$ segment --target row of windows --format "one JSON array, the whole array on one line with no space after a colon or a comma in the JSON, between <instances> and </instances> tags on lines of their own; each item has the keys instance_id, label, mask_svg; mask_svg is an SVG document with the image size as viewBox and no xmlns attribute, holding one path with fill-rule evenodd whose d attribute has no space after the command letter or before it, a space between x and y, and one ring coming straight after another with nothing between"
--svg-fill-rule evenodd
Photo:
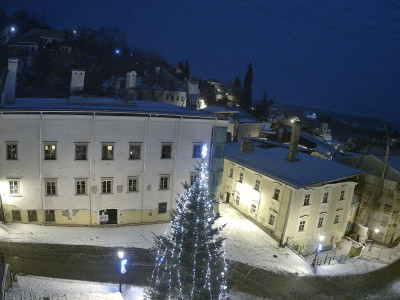
<instances>
[{"instance_id":1,"label":"row of windows","mask_svg":"<svg viewBox=\"0 0 400 300\"><path fill-rule=\"evenodd\" d=\"M306 221L305 220L301 220L303 221L300 221L298 231L300 232L305 230ZM320 228L324 227L324 223L325 217L320 217L318 220L318 222L317 227ZM338 224L340 221L340 214L336 214L334 220L333 224ZM272 224L270 223L270 225L274 225Z\"/></svg>"},{"instance_id":2,"label":"row of windows","mask_svg":"<svg viewBox=\"0 0 400 300\"><path fill-rule=\"evenodd\" d=\"M310 199L311 195L310 194L306 194L304 197L304 200L303 205L306 206L311 205ZM329 196L329 192L324 192L323 196L322 203L328 203ZM345 200L345 190L341 190L340 192L339 201L341 201Z\"/></svg>"},{"instance_id":3,"label":"row of windows","mask_svg":"<svg viewBox=\"0 0 400 300\"><path fill-rule=\"evenodd\" d=\"M53 210L45 210L45 222L55 222L55 211ZM27 211L28 217L28 222L37 222L37 211L35 210L29 210ZM22 221L21 212L20 210L12 210L12 216L13 222L20 222ZM167 212L167 202L163 202L158 204L158 214L162 214Z\"/></svg>"},{"instance_id":4,"label":"row of windows","mask_svg":"<svg viewBox=\"0 0 400 300\"><path fill-rule=\"evenodd\" d=\"M51 196L58 194L57 189L57 179L45 179L45 195ZM85 195L88 193L87 188L87 179L75 179L75 195ZM113 178L101 178L101 190L102 194L109 194L113 193ZM137 192L139 188L139 176L129 176L127 182L127 192ZM21 194L20 184L20 180L9 180L10 194L15 196ZM159 188L161 190L166 190L170 188L170 175L160 175ZM193 184L197 177L197 174L191 174L190 178L191 180L191 184Z\"/></svg>"},{"instance_id":5,"label":"row of windows","mask_svg":"<svg viewBox=\"0 0 400 300\"><path fill-rule=\"evenodd\" d=\"M57 142L44 142L44 160L57 160ZM113 143L102 143L101 150L102 148L101 156L102 160L114 160L115 144ZM75 143L75 160L87 160L88 143ZM129 160L141 159L141 143L131 143L129 146ZM7 143L6 149L7 155L7 160L18 160L18 143ZM168 159L172 158L172 153L173 143L162 143L161 148L161 159ZM203 144L194 144L193 147L192 158L201 158L201 155Z\"/></svg>"},{"instance_id":6,"label":"row of windows","mask_svg":"<svg viewBox=\"0 0 400 300\"><path fill-rule=\"evenodd\" d=\"M166 100L169 101L169 100L174 101L174 96L169 94L166 94ZM179 100L183 102L184 100L184 96L179 97L178 95L175 97L176 101L180 101Z\"/></svg>"}]
</instances>

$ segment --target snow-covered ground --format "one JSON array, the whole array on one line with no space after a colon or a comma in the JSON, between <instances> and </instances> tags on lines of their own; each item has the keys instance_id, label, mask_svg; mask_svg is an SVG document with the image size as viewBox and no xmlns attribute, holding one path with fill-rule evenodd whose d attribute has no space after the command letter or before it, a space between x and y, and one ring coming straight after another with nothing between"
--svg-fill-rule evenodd
<instances>
[{"instance_id":1,"label":"snow-covered ground","mask_svg":"<svg viewBox=\"0 0 400 300\"><path fill-rule=\"evenodd\" d=\"M5 294L5 300L41 300L47 297L52 300L140 300L144 299L145 288L128 285L122 285L122 293L119 292L119 286L115 284L103 283L98 283L82 281L58 279L33 276L18 276L18 282ZM239 292L233 291L229 293L230 300L259 300L264 299Z\"/></svg>"},{"instance_id":2,"label":"snow-covered ground","mask_svg":"<svg viewBox=\"0 0 400 300\"><path fill-rule=\"evenodd\" d=\"M348 260L340 264L318 267L316 273L311 266L288 248L281 248L276 241L237 211L225 203L220 205L221 217L219 221L222 224L227 224L222 233L226 238L226 257L231 260L277 272L288 272L300 275L342 275L363 273L378 269L397 259L397 255L386 261L364 257ZM168 228L169 224L157 224L119 227L70 227L48 226L14 223L0 224L0 241L6 241L39 243L85 245L116 247L127 247L150 248L154 246L154 234L163 234ZM347 251L345 246L341 251Z\"/></svg>"},{"instance_id":3,"label":"snow-covered ground","mask_svg":"<svg viewBox=\"0 0 400 300\"><path fill-rule=\"evenodd\" d=\"M233 208L226 204L221 204L220 209L222 218L218 221L222 224L227 224L222 233L226 238L226 257L230 260L238 261L253 266L276 272L283 272L296 273L301 276L329 275L330 276L355 274L369 272L380 268L396 260L398 256L386 261L373 259L363 256L356 259L349 259L342 263L338 263L326 266L319 266L316 271L306 262L289 249L280 247L276 241ZM153 239L154 234L162 234L169 228L169 224L158 224L120 227L64 227L12 223L8 224L0 224L0 241L40 243L127 247L150 248L154 246ZM18 284L9 291L7 299L42 299L48 294L51 299L60 299L64 300L77 299L122 299L117 285L56 279L58 280L37 277L21 276ZM123 299L143 299L143 288L129 286L125 286L123 292ZM245 294L237 293L233 291L230 299L255 299ZM344 242L342 249L337 249L337 254L348 253L350 242ZM394 291L400 290L400 286L397 284L392 287Z\"/></svg>"}]
</instances>

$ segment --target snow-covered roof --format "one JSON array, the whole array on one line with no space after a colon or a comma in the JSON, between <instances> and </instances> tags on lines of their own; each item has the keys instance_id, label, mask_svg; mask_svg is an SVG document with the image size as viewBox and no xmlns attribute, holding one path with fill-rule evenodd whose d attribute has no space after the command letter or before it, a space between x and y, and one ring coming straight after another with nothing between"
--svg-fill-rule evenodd
<instances>
[{"instance_id":1,"label":"snow-covered roof","mask_svg":"<svg viewBox=\"0 0 400 300\"><path fill-rule=\"evenodd\" d=\"M288 149L278 148L271 148L263 149L258 147L254 147L254 153L241 153L241 143L226 143L225 158L233 162L275 179L298 189L318 184L331 182L361 174L363 171L335 162L302 153L298 153L299 160L292 162L286 160Z\"/></svg>"},{"instance_id":2,"label":"snow-covered roof","mask_svg":"<svg viewBox=\"0 0 400 300\"><path fill-rule=\"evenodd\" d=\"M39 111L87 112L116 113L164 115L175 115L192 117L197 118L210 118L215 119L214 115L208 112L176 106L170 104L139 100L128 101L123 99L99 98L89 98L77 97L68 99L64 98L16 98L14 104L6 104L0 109L2 112Z\"/></svg>"}]
</instances>

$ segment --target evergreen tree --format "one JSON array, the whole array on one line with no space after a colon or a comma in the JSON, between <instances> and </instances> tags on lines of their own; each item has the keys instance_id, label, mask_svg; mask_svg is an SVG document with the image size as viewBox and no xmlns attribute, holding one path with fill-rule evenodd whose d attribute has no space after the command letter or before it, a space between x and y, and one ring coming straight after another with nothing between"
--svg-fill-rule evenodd
<instances>
[{"instance_id":1,"label":"evergreen tree","mask_svg":"<svg viewBox=\"0 0 400 300\"><path fill-rule=\"evenodd\" d=\"M235 104L239 104L240 102L241 88L242 90L240 79L237 75L232 85L231 92L232 93Z\"/></svg>"},{"instance_id":2,"label":"evergreen tree","mask_svg":"<svg viewBox=\"0 0 400 300\"><path fill-rule=\"evenodd\" d=\"M204 160L205 152L203 147L203 159L199 167L199 176L193 185L184 184L185 192L177 198L177 208L171 212L171 229L168 235L156 237L156 244L158 249L156 263L151 280L151 286L148 292L148 296L155 299L227 299L227 265L224 255L224 239L219 235L224 226L217 226L216 221L220 216L214 212L214 204L209 191L207 165Z\"/></svg>"},{"instance_id":3,"label":"evergreen tree","mask_svg":"<svg viewBox=\"0 0 400 300\"><path fill-rule=\"evenodd\" d=\"M252 67L251 62L250 63L247 70L243 84L243 88L240 102L240 106L245 109L249 110L252 104L252 86L251 88L252 83L253 71Z\"/></svg>"},{"instance_id":4,"label":"evergreen tree","mask_svg":"<svg viewBox=\"0 0 400 300\"><path fill-rule=\"evenodd\" d=\"M186 58L183 71L184 77L189 78L190 76L190 67L187 59Z\"/></svg>"}]
</instances>

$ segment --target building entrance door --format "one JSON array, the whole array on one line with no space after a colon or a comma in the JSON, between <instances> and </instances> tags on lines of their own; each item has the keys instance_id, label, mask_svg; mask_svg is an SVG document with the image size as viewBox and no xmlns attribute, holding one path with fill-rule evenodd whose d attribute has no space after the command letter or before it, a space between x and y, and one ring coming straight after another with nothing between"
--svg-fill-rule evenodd
<instances>
[{"instance_id":1,"label":"building entrance door","mask_svg":"<svg viewBox=\"0 0 400 300\"><path fill-rule=\"evenodd\" d=\"M230 194L228 191L226 194L226 203L229 203L230 198Z\"/></svg>"},{"instance_id":2,"label":"building entrance door","mask_svg":"<svg viewBox=\"0 0 400 300\"><path fill-rule=\"evenodd\" d=\"M99 220L100 224L117 224L117 209L105 209L99 211Z\"/></svg>"}]
</instances>

